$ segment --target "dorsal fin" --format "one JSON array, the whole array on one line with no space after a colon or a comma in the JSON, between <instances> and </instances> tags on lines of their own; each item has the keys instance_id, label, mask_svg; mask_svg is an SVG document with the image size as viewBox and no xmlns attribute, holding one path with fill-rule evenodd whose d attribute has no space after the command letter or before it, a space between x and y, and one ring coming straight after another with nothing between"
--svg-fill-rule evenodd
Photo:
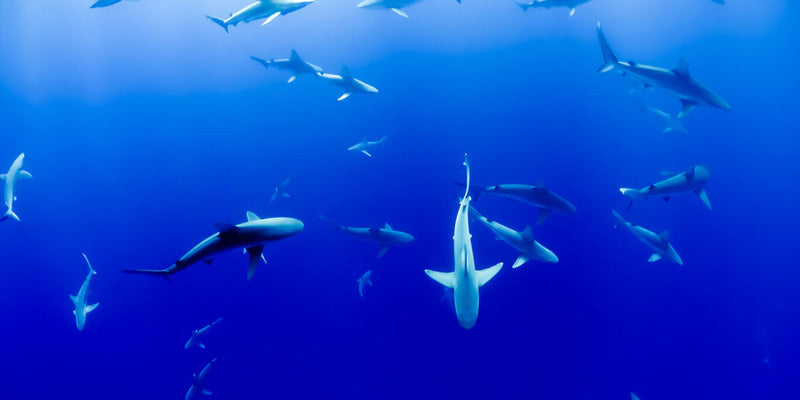
<instances>
[{"instance_id":1,"label":"dorsal fin","mask_svg":"<svg viewBox=\"0 0 800 400\"><path fill-rule=\"evenodd\" d=\"M385 225L384 229L387 230L392 230L392 227L387 223L389 222L385 223Z\"/></svg>"},{"instance_id":2,"label":"dorsal fin","mask_svg":"<svg viewBox=\"0 0 800 400\"><path fill-rule=\"evenodd\" d=\"M668 242L669 241L669 237L670 233L669 230L662 231L659 235L662 239Z\"/></svg>"},{"instance_id":3,"label":"dorsal fin","mask_svg":"<svg viewBox=\"0 0 800 400\"><path fill-rule=\"evenodd\" d=\"M260 218L254 213L248 210L246 214L248 222L256 221L262 219Z\"/></svg>"},{"instance_id":4,"label":"dorsal fin","mask_svg":"<svg viewBox=\"0 0 800 400\"><path fill-rule=\"evenodd\" d=\"M297 50L292 49L290 59L294 61L302 61L302 60L296 51Z\"/></svg>"},{"instance_id":5,"label":"dorsal fin","mask_svg":"<svg viewBox=\"0 0 800 400\"><path fill-rule=\"evenodd\" d=\"M540 181L536 186L536 188L547 191L547 186L544 181Z\"/></svg>"},{"instance_id":6,"label":"dorsal fin","mask_svg":"<svg viewBox=\"0 0 800 400\"><path fill-rule=\"evenodd\" d=\"M690 75L688 62L682 57L679 62L678 64L673 71L677 76L688 78Z\"/></svg>"},{"instance_id":7,"label":"dorsal fin","mask_svg":"<svg viewBox=\"0 0 800 400\"><path fill-rule=\"evenodd\" d=\"M523 239L532 241L534 240L533 231L532 227L528 224L520 233Z\"/></svg>"},{"instance_id":8,"label":"dorsal fin","mask_svg":"<svg viewBox=\"0 0 800 400\"><path fill-rule=\"evenodd\" d=\"M353 77L348 67L347 66L343 66L341 72L341 76L345 81L349 81L353 80Z\"/></svg>"}]
</instances>

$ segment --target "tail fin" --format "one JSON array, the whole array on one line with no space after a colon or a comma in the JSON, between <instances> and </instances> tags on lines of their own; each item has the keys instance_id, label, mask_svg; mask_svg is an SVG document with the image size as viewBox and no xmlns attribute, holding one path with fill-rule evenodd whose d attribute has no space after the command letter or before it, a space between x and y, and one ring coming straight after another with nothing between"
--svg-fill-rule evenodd
<instances>
[{"instance_id":1,"label":"tail fin","mask_svg":"<svg viewBox=\"0 0 800 400\"><path fill-rule=\"evenodd\" d=\"M219 25L220 26L228 33L228 24L223 19L209 16L207 16L208 19L213 22Z\"/></svg>"},{"instance_id":2,"label":"tail fin","mask_svg":"<svg viewBox=\"0 0 800 400\"><path fill-rule=\"evenodd\" d=\"M91 275L96 275L97 273L93 268L88 258L85 254L86 253L82 253L83 256L87 263Z\"/></svg>"},{"instance_id":3,"label":"tail fin","mask_svg":"<svg viewBox=\"0 0 800 400\"><path fill-rule=\"evenodd\" d=\"M597 31L598 37L600 44L601 49L604 59L604 64L598 68L598 72L603 73L607 72L615 68L618 64L618 60L610 46L602 30L600 23L598 21L597 27Z\"/></svg>"},{"instance_id":4,"label":"tail fin","mask_svg":"<svg viewBox=\"0 0 800 400\"><path fill-rule=\"evenodd\" d=\"M121 271L125 273L137 274L141 274L154 276L158 276L170 281L170 275L172 272L171 268L161 270L143 269L125 269Z\"/></svg>"},{"instance_id":5,"label":"tail fin","mask_svg":"<svg viewBox=\"0 0 800 400\"><path fill-rule=\"evenodd\" d=\"M8 219L12 219L18 222L20 221L19 217L10 209L0 218L0 222L1 221Z\"/></svg>"}]
</instances>

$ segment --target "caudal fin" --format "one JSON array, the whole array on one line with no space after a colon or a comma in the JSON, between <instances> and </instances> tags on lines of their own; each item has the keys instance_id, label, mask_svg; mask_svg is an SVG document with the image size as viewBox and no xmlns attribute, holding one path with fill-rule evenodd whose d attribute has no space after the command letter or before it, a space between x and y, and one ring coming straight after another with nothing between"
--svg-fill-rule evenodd
<instances>
[{"instance_id":1,"label":"caudal fin","mask_svg":"<svg viewBox=\"0 0 800 400\"><path fill-rule=\"evenodd\" d=\"M607 72L613 69L618 66L618 60L610 46L602 30L600 23L598 21L597 28L597 32L600 45L604 60L604 64L599 67L597 71L601 73Z\"/></svg>"},{"instance_id":2,"label":"caudal fin","mask_svg":"<svg viewBox=\"0 0 800 400\"><path fill-rule=\"evenodd\" d=\"M210 16L207 16L208 19L213 22L219 25L220 26L228 33L228 24L223 19Z\"/></svg>"},{"instance_id":3,"label":"caudal fin","mask_svg":"<svg viewBox=\"0 0 800 400\"><path fill-rule=\"evenodd\" d=\"M19 217L10 209L1 217L0 216L0 221L2 221L8 219L12 219L18 222L20 221Z\"/></svg>"}]
</instances>

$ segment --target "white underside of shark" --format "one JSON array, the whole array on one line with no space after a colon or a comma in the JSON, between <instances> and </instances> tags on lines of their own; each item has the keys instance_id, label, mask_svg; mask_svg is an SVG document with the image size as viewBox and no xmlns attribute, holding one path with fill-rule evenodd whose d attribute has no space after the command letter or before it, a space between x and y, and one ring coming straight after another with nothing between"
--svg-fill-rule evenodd
<instances>
[{"instance_id":1,"label":"white underside of shark","mask_svg":"<svg viewBox=\"0 0 800 400\"><path fill-rule=\"evenodd\" d=\"M469 228L469 208L470 204L469 189L470 177L468 161L465 154L464 164L467 171L466 193L460 202L455 224L453 239L454 271L449 273L439 272L426 269L426 274L433 279L448 288L452 288L454 292L454 302L457 318L461 326L466 329L472 328L477 322L479 307L479 288L493 278L503 266L503 262L482 270L476 270Z\"/></svg>"},{"instance_id":2,"label":"white underside of shark","mask_svg":"<svg viewBox=\"0 0 800 400\"><path fill-rule=\"evenodd\" d=\"M99 303L87 304L87 298L89 293L91 278L97 273L93 269L86 255L82 254L89 268L89 272L76 295L69 295L75 307L73 313L75 317L77 330L81 331L84 329L87 315L98 307Z\"/></svg>"},{"instance_id":3,"label":"white underside of shark","mask_svg":"<svg viewBox=\"0 0 800 400\"><path fill-rule=\"evenodd\" d=\"M4 184L4 203L7 208L7 210L4 215L0 217L0 221L11 219L18 221L20 220L13 210L13 205L16 198L15 192L16 188L16 183L21 179L32 179L32 175L28 172L22 169L25 154L21 153L14 161L6 174L0 174L0 180L3 180Z\"/></svg>"}]
</instances>

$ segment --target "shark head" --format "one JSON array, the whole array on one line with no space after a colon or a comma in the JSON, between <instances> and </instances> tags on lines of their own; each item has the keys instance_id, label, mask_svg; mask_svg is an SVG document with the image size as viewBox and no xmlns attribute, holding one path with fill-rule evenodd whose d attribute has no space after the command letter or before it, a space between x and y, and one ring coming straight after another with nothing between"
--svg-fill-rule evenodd
<instances>
[{"instance_id":1,"label":"shark head","mask_svg":"<svg viewBox=\"0 0 800 400\"><path fill-rule=\"evenodd\" d=\"M313 0L291 0L287 2L285 10L284 9L283 14L299 10L309 5L315 1Z\"/></svg>"},{"instance_id":2,"label":"shark head","mask_svg":"<svg viewBox=\"0 0 800 400\"><path fill-rule=\"evenodd\" d=\"M271 239L279 239L295 235L303 231L304 225L301 221L293 218L283 217L278 218L270 218L253 221L252 224L258 227L260 234Z\"/></svg>"}]
</instances>

